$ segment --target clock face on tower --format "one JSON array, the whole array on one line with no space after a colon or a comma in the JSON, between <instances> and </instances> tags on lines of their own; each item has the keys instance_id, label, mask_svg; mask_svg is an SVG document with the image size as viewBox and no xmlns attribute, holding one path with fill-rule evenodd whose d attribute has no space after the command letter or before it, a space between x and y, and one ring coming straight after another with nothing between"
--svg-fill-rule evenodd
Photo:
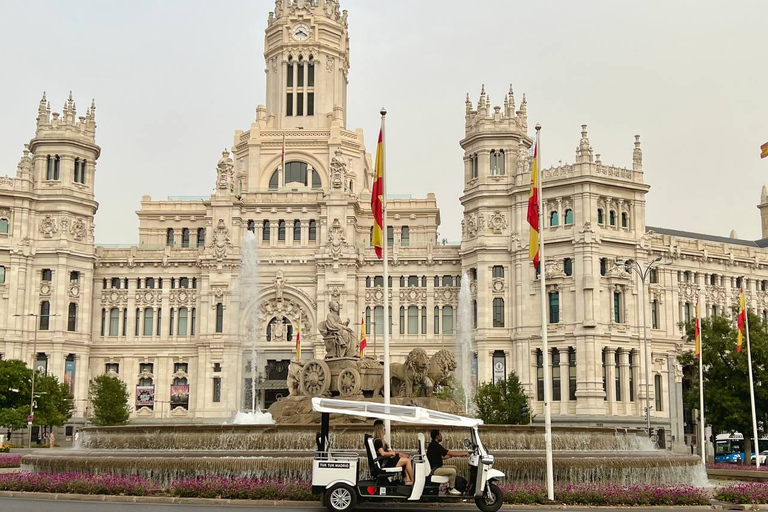
<instances>
[{"instance_id":1,"label":"clock face on tower","mask_svg":"<svg viewBox=\"0 0 768 512\"><path fill-rule=\"evenodd\" d=\"M308 39L310 35L310 30L308 26L304 23L300 23L293 27L292 32L292 36L295 40L299 41L303 41Z\"/></svg>"}]
</instances>

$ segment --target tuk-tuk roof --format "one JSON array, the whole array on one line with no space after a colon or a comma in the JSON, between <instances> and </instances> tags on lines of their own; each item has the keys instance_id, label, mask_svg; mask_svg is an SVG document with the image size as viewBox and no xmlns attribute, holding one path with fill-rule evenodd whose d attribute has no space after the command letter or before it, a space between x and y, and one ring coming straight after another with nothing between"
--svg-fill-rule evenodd
<instances>
[{"instance_id":1,"label":"tuk-tuk roof","mask_svg":"<svg viewBox=\"0 0 768 512\"><path fill-rule=\"evenodd\" d=\"M312 399L313 411L332 414L341 414L379 419L388 419L392 421L415 424L466 427L473 427L483 424L482 419L469 418L457 415L414 406L396 405L387 405L375 402L351 401L316 397Z\"/></svg>"}]
</instances>

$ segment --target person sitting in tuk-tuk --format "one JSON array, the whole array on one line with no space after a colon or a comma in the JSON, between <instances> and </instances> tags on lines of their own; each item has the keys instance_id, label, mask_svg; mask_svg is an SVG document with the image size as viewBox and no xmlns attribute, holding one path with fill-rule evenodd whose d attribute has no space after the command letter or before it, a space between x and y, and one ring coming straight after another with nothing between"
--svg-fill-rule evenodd
<instances>
[{"instance_id":1,"label":"person sitting in tuk-tuk","mask_svg":"<svg viewBox=\"0 0 768 512\"><path fill-rule=\"evenodd\" d=\"M433 429L430 434L432 440L426 451L426 455L431 467L433 476L447 476L449 479L449 489L448 493L451 495L461 495L461 491L456 489L457 468L453 466L447 466L443 464L444 460L451 457L466 457L470 454L466 452L460 452L450 451L441 445L443 439L441 432L437 429Z\"/></svg>"},{"instance_id":2,"label":"person sitting in tuk-tuk","mask_svg":"<svg viewBox=\"0 0 768 512\"><path fill-rule=\"evenodd\" d=\"M406 478L406 485L413 485L413 470L410 457L406 454L397 452L391 449L385 440L386 430L383 420L376 420L374 423L374 431L373 435L374 443L374 447L377 457L385 456L390 458L384 464L385 467L403 467Z\"/></svg>"}]
</instances>

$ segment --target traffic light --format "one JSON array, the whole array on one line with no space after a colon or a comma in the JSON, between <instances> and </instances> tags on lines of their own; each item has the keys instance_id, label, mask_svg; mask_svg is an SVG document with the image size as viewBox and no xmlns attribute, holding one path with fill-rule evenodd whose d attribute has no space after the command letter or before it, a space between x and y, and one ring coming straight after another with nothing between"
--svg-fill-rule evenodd
<instances>
[{"instance_id":1,"label":"traffic light","mask_svg":"<svg viewBox=\"0 0 768 512\"><path fill-rule=\"evenodd\" d=\"M528 405L527 401L520 405L520 421L526 424L528 423L529 408Z\"/></svg>"}]
</instances>

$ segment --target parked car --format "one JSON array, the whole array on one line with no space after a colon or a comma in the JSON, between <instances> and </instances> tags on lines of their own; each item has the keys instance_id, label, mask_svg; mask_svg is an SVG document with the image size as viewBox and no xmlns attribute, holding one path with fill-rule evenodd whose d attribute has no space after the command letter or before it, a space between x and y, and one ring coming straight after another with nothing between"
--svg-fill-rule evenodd
<instances>
[{"instance_id":1,"label":"parked car","mask_svg":"<svg viewBox=\"0 0 768 512\"><path fill-rule=\"evenodd\" d=\"M768 457L768 450L765 450L759 453L759 461L761 465L765 465L766 464L766 460ZM756 463L756 459L755 455L751 455L751 458L750 463L754 465Z\"/></svg>"}]
</instances>

